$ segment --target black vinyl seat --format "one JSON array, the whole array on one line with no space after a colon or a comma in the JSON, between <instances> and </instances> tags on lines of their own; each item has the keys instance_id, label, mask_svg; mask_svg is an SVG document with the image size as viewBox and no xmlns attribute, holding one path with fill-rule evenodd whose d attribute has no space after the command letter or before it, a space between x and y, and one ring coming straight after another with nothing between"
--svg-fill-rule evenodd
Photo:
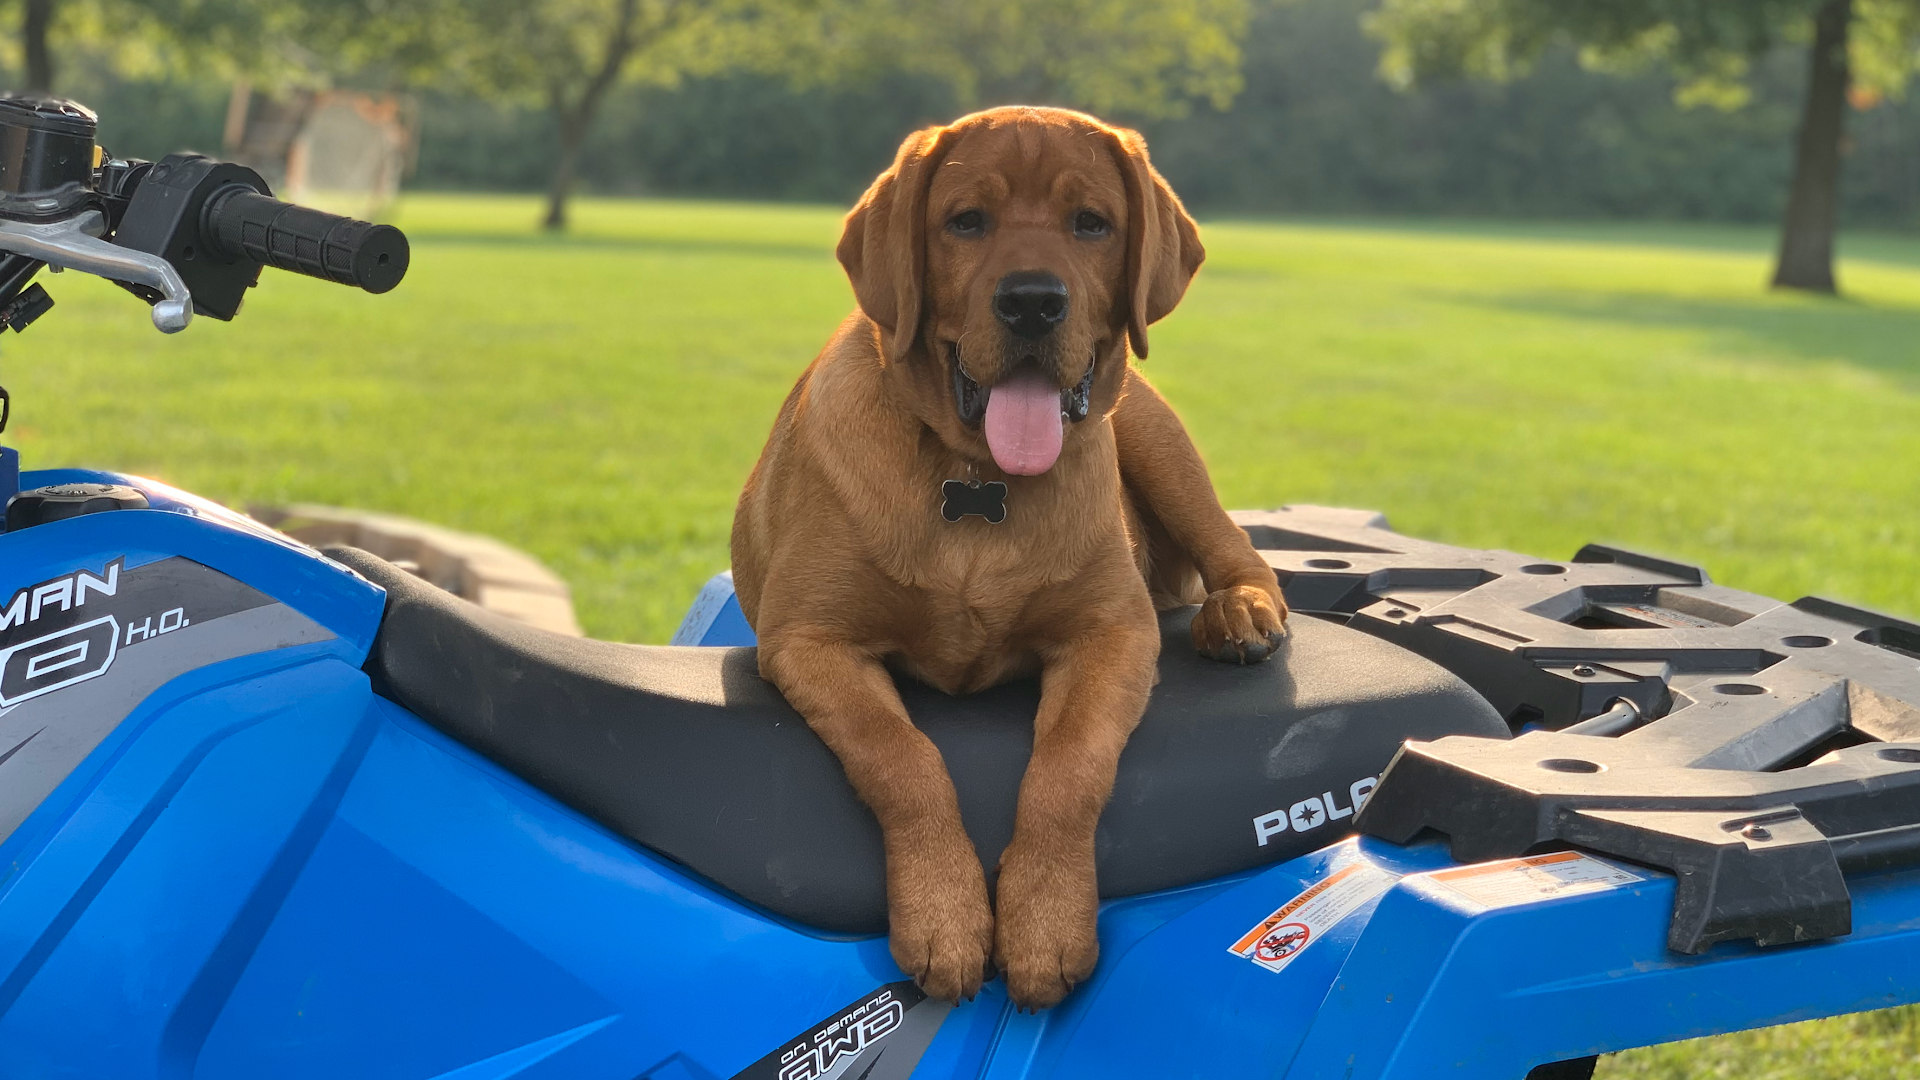
<instances>
[{"instance_id":1,"label":"black vinyl seat","mask_svg":"<svg viewBox=\"0 0 1920 1080\"><path fill-rule=\"evenodd\" d=\"M851 791L837 761L772 686L758 677L754 649L624 645L550 634L489 613L361 550L335 547L328 554L388 590L387 613L367 665L377 691L609 829L690 869L743 899L801 924L839 933L879 933L886 928L883 854L876 822ZM1296 614L1283 651L1269 663L1242 668L1199 658L1189 640L1190 609L1164 615L1159 685L1125 752L1096 843L1101 894L1123 896L1188 884L1302 854L1349 832L1355 782L1378 775L1402 741L1463 734L1505 738L1509 727L1483 698L1431 661L1344 626ZM1030 750L1038 680L1026 680L958 699L903 678L899 687L911 715L941 751L954 780L967 829L990 872L1011 835L1017 790Z\"/></svg>"}]
</instances>

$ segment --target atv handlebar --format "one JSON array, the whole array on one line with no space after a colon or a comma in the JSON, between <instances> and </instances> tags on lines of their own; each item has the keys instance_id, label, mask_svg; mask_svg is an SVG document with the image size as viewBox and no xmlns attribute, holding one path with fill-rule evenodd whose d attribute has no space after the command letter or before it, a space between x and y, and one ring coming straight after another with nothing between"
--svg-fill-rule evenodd
<instances>
[{"instance_id":1,"label":"atv handlebar","mask_svg":"<svg viewBox=\"0 0 1920 1080\"><path fill-rule=\"evenodd\" d=\"M396 228L331 214L279 201L235 182L218 190L206 201L201 235L222 255L230 259L244 259L315 278L355 286L375 294L387 292L399 284L409 264L409 245L404 235Z\"/></svg>"},{"instance_id":2,"label":"atv handlebar","mask_svg":"<svg viewBox=\"0 0 1920 1080\"><path fill-rule=\"evenodd\" d=\"M42 288L30 281L42 267L79 270L113 280L154 305L153 323L165 333L183 329L195 314L230 321L264 265L381 294L396 287L407 272L410 251L405 236L392 227L329 214L274 199L264 179L252 169L186 152L156 162L115 160L102 153L94 140L97 119L91 111L64 99L0 94L0 329L21 330L53 304Z\"/></svg>"}]
</instances>

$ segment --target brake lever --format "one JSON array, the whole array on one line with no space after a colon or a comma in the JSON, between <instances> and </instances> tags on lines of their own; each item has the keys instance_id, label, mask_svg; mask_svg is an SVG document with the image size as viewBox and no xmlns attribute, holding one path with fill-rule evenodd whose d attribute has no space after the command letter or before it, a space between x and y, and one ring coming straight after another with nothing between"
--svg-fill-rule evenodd
<instances>
[{"instance_id":1,"label":"brake lever","mask_svg":"<svg viewBox=\"0 0 1920 1080\"><path fill-rule=\"evenodd\" d=\"M164 298L153 305L151 318L155 327L166 334L183 330L192 319L192 297L175 267L156 255L124 248L100 239L107 231L107 221L100 211L91 209L68 219L47 223L0 220L0 250L20 254L46 263L52 268L70 268L111 280L144 285L159 291Z\"/></svg>"}]
</instances>

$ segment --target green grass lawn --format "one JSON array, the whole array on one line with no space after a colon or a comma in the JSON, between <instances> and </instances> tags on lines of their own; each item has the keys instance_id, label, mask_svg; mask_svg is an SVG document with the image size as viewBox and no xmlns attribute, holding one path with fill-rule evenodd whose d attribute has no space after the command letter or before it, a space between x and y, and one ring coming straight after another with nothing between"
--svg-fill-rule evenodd
<instances>
[{"instance_id":1,"label":"green grass lawn","mask_svg":"<svg viewBox=\"0 0 1920 1080\"><path fill-rule=\"evenodd\" d=\"M1211 221L1204 231L1212 255L1184 305L1156 330L1148 373L1185 417L1229 506L1327 503L1383 509L1403 532L1563 559L1585 540L1608 540L1702 563L1723 583L1790 599L1815 592L1911 614L1920 610L1920 238L1850 237L1843 246L1844 301L1769 294L1764 288L1771 233L1757 228ZM501 536L544 559L572 582L582 623L598 637L664 641L702 580L725 565L732 504L786 390L852 303L831 251L840 212L826 208L583 200L571 237L540 236L534 199L418 196L398 209L415 246L412 272L398 292L379 298L271 272L233 326L202 320L172 339L152 332L142 306L114 288L73 274L45 280L61 306L26 335L1 342L0 375L16 396L15 439L30 466L95 465L142 473L236 504L300 500L378 508ZM1920 1056L1920 1030L1905 1011L1626 1054L1603 1065L1603 1077L1895 1077Z\"/></svg>"}]
</instances>

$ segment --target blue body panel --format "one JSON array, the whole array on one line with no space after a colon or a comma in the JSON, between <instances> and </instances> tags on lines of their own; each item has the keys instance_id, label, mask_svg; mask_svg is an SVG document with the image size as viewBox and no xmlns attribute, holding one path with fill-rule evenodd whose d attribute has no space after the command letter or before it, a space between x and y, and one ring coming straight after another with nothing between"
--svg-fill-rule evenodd
<instances>
[{"instance_id":1,"label":"blue body panel","mask_svg":"<svg viewBox=\"0 0 1920 1080\"><path fill-rule=\"evenodd\" d=\"M0 1053L7 1077L577 1078L711 1080L732 1077L877 987L902 979L882 939L844 940L792 925L726 896L672 863L617 837L373 693L361 666L381 616L381 591L332 563L180 493L117 476L39 473L25 483L107 478L149 489L157 509L93 515L0 537L0 601L19 587L122 554L130 567L182 555L293 607L333 636L217 661L176 676L143 699L0 847ZM998 982L941 1019L914 1077L1521 1077L1532 1064L1653 1042L1908 1002L1920 998L1920 871L1854 879L1855 933L1836 941L1771 949L1724 944L1697 958L1666 950L1672 879L1638 868L1636 883L1489 910L1429 876L1452 865L1443 848L1348 840L1283 865L1103 907L1101 966L1063 1005L1039 1016L1012 1011ZM1238 938L1311 885L1358 864L1399 879L1320 935L1277 973L1229 951ZM750 642L727 585L693 639L709 644Z\"/></svg>"}]
</instances>

